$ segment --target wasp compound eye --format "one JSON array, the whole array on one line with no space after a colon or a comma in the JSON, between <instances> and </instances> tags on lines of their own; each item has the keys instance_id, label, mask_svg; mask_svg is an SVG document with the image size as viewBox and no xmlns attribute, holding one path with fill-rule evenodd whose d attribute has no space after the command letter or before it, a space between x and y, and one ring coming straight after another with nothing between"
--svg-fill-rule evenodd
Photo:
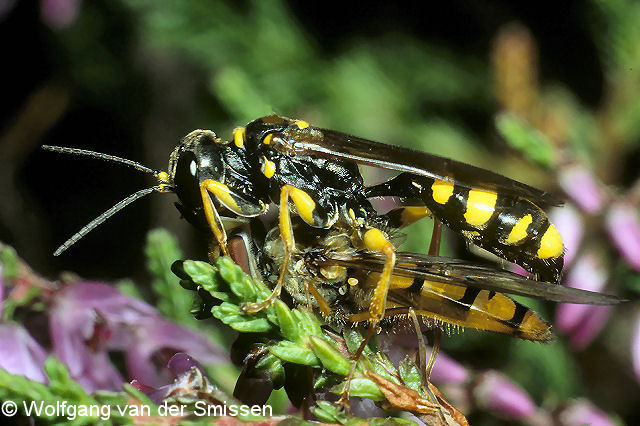
<instances>
[{"instance_id":1,"label":"wasp compound eye","mask_svg":"<svg viewBox=\"0 0 640 426\"><path fill-rule=\"evenodd\" d=\"M201 204L198 175L197 156L191 151L185 151L180 154L175 171L174 181L175 191L182 203L186 206L196 206Z\"/></svg>"}]
</instances>

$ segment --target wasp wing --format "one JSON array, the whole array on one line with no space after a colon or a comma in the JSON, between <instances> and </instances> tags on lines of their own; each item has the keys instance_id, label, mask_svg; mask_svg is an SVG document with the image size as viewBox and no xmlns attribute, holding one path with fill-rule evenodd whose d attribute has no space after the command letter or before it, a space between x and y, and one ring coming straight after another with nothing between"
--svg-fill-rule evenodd
<instances>
[{"instance_id":1,"label":"wasp wing","mask_svg":"<svg viewBox=\"0 0 640 426\"><path fill-rule=\"evenodd\" d=\"M471 287L483 290L524 296L564 303L599 305L611 305L625 301L616 296L604 294L558 285L537 281L506 271L457 259L432 256L417 253L401 252L397 254L393 274L410 278L465 287ZM384 255L377 252L360 251L352 253L330 253L325 261L329 264L335 264L349 268L381 272L386 259Z\"/></svg>"},{"instance_id":2,"label":"wasp wing","mask_svg":"<svg viewBox=\"0 0 640 426\"><path fill-rule=\"evenodd\" d=\"M506 177L488 170L451 159L403 147L385 144L353 136L333 130L316 128L303 129L291 128L285 132L294 151L299 154L315 155L330 158L340 158L361 164L424 176L435 179L454 180L456 184L469 188L477 188L499 192L502 194L528 199L543 208L549 206L562 204L562 200L549 193Z\"/></svg>"}]
</instances>

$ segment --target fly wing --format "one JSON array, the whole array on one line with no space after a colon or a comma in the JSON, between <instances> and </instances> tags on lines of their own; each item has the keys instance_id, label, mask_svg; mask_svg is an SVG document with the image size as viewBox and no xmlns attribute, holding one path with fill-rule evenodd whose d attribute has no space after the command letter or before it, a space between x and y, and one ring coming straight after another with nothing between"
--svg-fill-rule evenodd
<instances>
[{"instance_id":1,"label":"fly wing","mask_svg":"<svg viewBox=\"0 0 640 426\"><path fill-rule=\"evenodd\" d=\"M524 296L564 303L586 304L593 305L611 305L625 301L615 296L532 280L510 272L451 258L439 257L416 253L400 252L397 256L393 274L399 276L464 287L468 287L495 292ZM359 251L355 253L332 253L328 255L326 262L360 270L365 270L382 272L386 257L379 252Z\"/></svg>"}]
</instances>

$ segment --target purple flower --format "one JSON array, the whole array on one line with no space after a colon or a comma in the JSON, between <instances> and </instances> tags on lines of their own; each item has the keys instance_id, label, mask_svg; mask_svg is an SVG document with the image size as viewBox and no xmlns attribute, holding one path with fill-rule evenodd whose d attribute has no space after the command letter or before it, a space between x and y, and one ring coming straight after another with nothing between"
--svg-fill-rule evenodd
<instances>
[{"instance_id":1,"label":"purple flower","mask_svg":"<svg viewBox=\"0 0 640 426\"><path fill-rule=\"evenodd\" d=\"M71 376L75 379L89 392L96 390L119 390L124 381L118 370L110 362L109 351L118 350L125 352L130 372L148 384L154 385L161 379L152 358L163 350L192 352L206 363L222 359L222 351L215 348L201 336L163 319L154 308L141 301L124 295L111 286L100 283L83 282L66 286L56 294L50 313L50 332L55 353L69 368Z\"/></svg>"},{"instance_id":2,"label":"purple flower","mask_svg":"<svg viewBox=\"0 0 640 426\"><path fill-rule=\"evenodd\" d=\"M434 365L430 378L433 382L440 383L460 384L466 382L469 376L466 368L456 361L441 351L440 351Z\"/></svg>"},{"instance_id":3,"label":"purple flower","mask_svg":"<svg viewBox=\"0 0 640 426\"><path fill-rule=\"evenodd\" d=\"M560 185L567 194L582 210L589 214L596 214L601 208L603 203L604 195L599 182L592 172L583 165L576 163L577 164L568 165L562 168L558 177Z\"/></svg>"},{"instance_id":4,"label":"purple flower","mask_svg":"<svg viewBox=\"0 0 640 426\"><path fill-rule=\"evenodd\" d=\"M202 367L195 359L184 353L176 353L169 361L167 365L168 371L173 375L173 379L172 383L163 385L156 388L138 380L132 380L131 385L146 394L155 403L160 404L163 400L169 396L179 394L183 395L188 393L190 389L196 388L200 391L210 393L214 390Z\"/></svg>"},{"instance_id":5,"label":"purple flower","mask_svg":"<svg viewBox=\"0 0 640 426\"><path fill-rule=\"evenodd\" d=\"M578 400L573 402L559 413L558 416L559 423L566 426L577 426L581 425L600 426L613 426L618 423L613 422L607 415L588 401L584 400Z\"/></svg>"},{"instance_id":6,"label":"purple flower","mask_svg":"<svg viewBox=\"0 0 640 426\"><path fill-rule=\"evenodd\" d=\"M2 310L4 299L4 290L3 271L3 267L1 263L0 266L0 320L2 317Z\"/></svg>"},{"instance_id":7,"label":"purple flower","mask_svg":"<svg viewBox=\"0 0 640 426\"><path fill-rule=\"evenodd\" d=\"M534 402L522 388L511 381L500 373L493 371L488 371L479 375L477 383L473 389L473 394L479 405L492 413L505 418L512 419L520 419L532 416L537 412L537 408Z\"/></svg>"},{"instance_id":8,"label":"purple flower","mask_svg":"<svg viewBox=\"0 0 640 426\"><path fill-rule=\"evenodd\" d=\"M632 359L632 363L636 378L640 383L640 315L638 315L636 321L631 343Z\"/></svg>"},{"instance_id":9,"label":"purple flower","mask_svg":"<svg viewBox=\"0 0 640 426\"><path fill-rule=\"evenodd\" d=\"M566 286L597 292L603 289L607 279L607 272L604 268L599 258L592 252L588 252L581 256L569 272L564 282ZM556 324L559 331L565 333L569 333L573 331L582 323L593 307L589 305L569 304L560 304L556 312Z\"/></svg>"},{"instance_id":10,"label":"purple flower","mask_svg":"<svg viewBox=\"0 0 640 426\"><path fill-rule=\"evenodd\" d=\"M565 248L564 265L565 271L573 262L581 243L584 231L583 221L578 211L570 204L560 208L556 208L551 211L549 215L551 221L557 228L562 238Z\"/></svg>"},{"instance_id":11,"label":"purple flower","mask_svg":"<svg viewBox=\"0 0 640 426\"><path fill-rule=\"evenodd\" d=\"M570 343L574 349L583 349L590 344L604 326L612 311L612 307L574 304L559 304L556 313L556 323L558 331L565 334L571 334ZM565 280L565 284L571 287L598 292L602 291L608 278L608 272L597 255L592 252L587 252L578 259Z\"/></svg>"},{"instance_id":12,"label":"purple flower","mask_svg":"<svg viewBox=\"0 0 640 426\"><path fill-rule=\"evenodd\" d=\"M621 255L633 269L640 271L640 222L637 209L624 202L615 202L606 214L606 226L611 239Z\"/></svg>"},{"instance_id":13,"label":"purple flower","mask_svg":"<svg viewBox=\"0 0 640 426\"><path fill-rule=\"evenodd\" d=\"M569 343L576 350L581 350L585 348L595 339L607 322L612 312L613 308L612 306L591 306L584 320L574 331L571 336Z\"/></svg>"},{"instance_id":14,"label":"purple flower","mask_svg":"<svg viewBox=\"0 0 640 426\"><path fill-rule=\"evenodd\" d=\"M7 370L9 373L22 375L32 380L45 383L48 381L43 369L44 362L47 356L45 350L30 335L25 329L17 325L11 324L0 324L0 368Z\"/></svg>"},{"instance_id":15,"label":"purple flower","mask_svg":"<svg viewBox=\"0 0 640 426\"><path fill-rule=\"evenodd\" d=\"M189 330L174 323L155 317L138 320L133 331L136 343L127 348L126 357L128 368L131 375L148 385L157 386L166 382L169 378L166 374L164 369L154 367L153 357L163 349L170 349L170 353L185 352L206 364L225 362L228 358L227 352L222 347L214 347L206 338L194 331Z\"/></svg>"},{"instance_id":16,"label":"purple flower","mask_svg":"<svg viewBox=\"0 0 640 426\"><path fill-rule=\"evenodd\" d=\"M41 0L40 7L42 20L50 27L55 30L59 30L67 28L75 21L78 16L80 8L80 0Z\"/></svg>"}]
</instances>

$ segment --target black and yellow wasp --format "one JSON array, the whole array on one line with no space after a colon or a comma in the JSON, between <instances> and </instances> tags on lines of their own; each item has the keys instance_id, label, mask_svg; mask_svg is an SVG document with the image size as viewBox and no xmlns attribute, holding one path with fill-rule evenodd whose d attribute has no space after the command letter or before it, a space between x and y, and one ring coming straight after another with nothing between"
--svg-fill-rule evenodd
<instances>
[{"instance_id":1,"label":"black and yellow wasp","mask_svg":"<svg viewBox=\"0 0 640 426\"><path fill-rule=\"evenodd\" d=\"M520 264L541 280L555 283L559 281L563 263L563 244L558 232L541 208L558 203L550 194L491 172L467 164L412 150L378 143L331 130L312 127L307 122L270 115L250 122L245 128L236 128L231 142L225 142L209 130L195 130L184 137L171 155L167 172L155 171L132 161L108 155L67 148L44 146L49 150L91 156L122 163L156 176L159 184L129 196L83 228L60 247L55 254L59 254L100 223L131 202L151 192L175 192L181 201L181 213L191 222L208 224L223 254L227 254L227 239L223 217L250 218L260 216L275 202L279 210L279 230L284 250L280 275L271 298L263 303L247 307L248 311L259 310L279 295L295 244L291 222L292 211L304 222L309 230L338 228L349 231L351 243L355 248L379 252L385 261L371 299L370 320L376 324L383 316L397 258L395 245L390 241L387 230L403 226L421 217L432 215L471 241L503 258ZM371 165L398 171L399 175L385 183L366 187L357 164ZM382 215L373 208L369 198L394 195L404 201L400 208Z\"/></svg>"}]
</instances>

